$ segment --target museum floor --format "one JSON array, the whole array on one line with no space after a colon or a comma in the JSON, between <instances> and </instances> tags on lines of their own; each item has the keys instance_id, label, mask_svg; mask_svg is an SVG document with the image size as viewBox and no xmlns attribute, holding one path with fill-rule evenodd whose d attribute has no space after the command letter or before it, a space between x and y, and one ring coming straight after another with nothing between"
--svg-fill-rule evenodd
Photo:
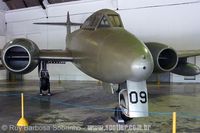
<instances>
[{"instance_id":1,"label":"museum floor","mask_svg":"<svg viewBox=\"0 0 200 133\"><path fill-rule=\"evenodd\" d=\"M51 132L87 132L91 131L96 132L106 132L117 131L123 131L123 128L115 123L112 118L114 112L113 108L117 105L117 96L110 93L106 90L104 90L100 84L96 82L61 81L61 82L54 81L51 85L53 96L39 96L38 81L28 81L21 83L9 83L4 81L0 81L0 132L17 132L18 128L15 126L20 117L20 93L24 91L25 99L25 116L29 122L31 128L27 128L26 131L33 132L42 132L46 131ZM177 112L177 132L200 132L200 84L163 84L159 86L155 84L148 84L149 98L149 117L143 118L137 118L133 119L127 123L126 132L157 132L162 133L171 132L172 128L172 112Z\"/></svg>"}]
</instances>

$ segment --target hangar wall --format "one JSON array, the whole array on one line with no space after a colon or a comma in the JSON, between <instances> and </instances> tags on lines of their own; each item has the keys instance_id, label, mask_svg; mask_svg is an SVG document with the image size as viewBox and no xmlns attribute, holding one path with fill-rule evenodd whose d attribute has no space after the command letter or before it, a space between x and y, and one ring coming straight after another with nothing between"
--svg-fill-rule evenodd
<instances>
[{"instance_id":1,"label":"hangar wall","mask_svg":"<svg viewBox=\"0 0 200 133\"><path fill-rule=\"evenodd\" d=\"M5 12L1 11L0 12L0 49L2 49L2 48L5 44L6 40L6 36L4 35L6 35L6 31L5 18ZM6 78L6 71L2 70L1 72L0 70L0 80L2 80Z\"/></svg>"},{"instance_id":2,"label":"hangar wall","mask_svg":"<svg viewBox=\"0 0 200 133\"><path fill-rule=\"evenodd\" d=\"M41 7L35 7L11 11L7 11L5 16L7 24L6 39L8 41L13 38L22 37L29 38L36 42L41 49L65 49L65 44L66 28L55 26L40 26L31 24L34 22L47 22L66 21L66 15L68 10L70 12L71 20L77 22L82 22L93 12L99 9L105 8L109 8L114 10L118 9L124 23L125 28L137 36L144 41L151 41L164 43L169 45L178 50L189 49L200 49L199 45L200 39L200 19L197 12L200 12L200 4L192 2L195 0L173 0L175 1L167 0L164 1L160 0L123 0L82 0L72 2L49 5L47 5L47 11L42 10ZM94 80L83 73L70 63L65 64L67 65L49 65L49 71L51 75L51 79L72 80ZM171 82L200 82L200 77L196 76L195 80L185 80L184 77L173 74L171 74L170 77ZM26 75L25 74L25 79L37 79L37 69L31 73ZM198 56L195 62L200 66L200 60ZM77 27L72 28L74 31Z\"/></svg>"},{"instance_id":3,"label":"hangar wall","mask_svg":"<svg viewBox=\"0 0 200 133\"><path fill-rule=\"evenodd\" d=\"M0 36L5 36L6 29L5 22L5 12L1 11L0 12L0 27L1 25L0 32Z\"/></svg>"}]
</instances>

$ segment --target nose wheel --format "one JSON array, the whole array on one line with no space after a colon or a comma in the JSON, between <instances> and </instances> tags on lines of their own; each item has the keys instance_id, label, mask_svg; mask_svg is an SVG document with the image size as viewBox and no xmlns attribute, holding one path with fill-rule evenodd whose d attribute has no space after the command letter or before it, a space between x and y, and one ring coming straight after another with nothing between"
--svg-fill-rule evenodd
<instances>
[{"instance_id":1,"label":"nose wheel","mask_svg":"<svg viewBox=\"0 0 200 133\"><path fill-rule=\"evenodd\" d=\"M125 120L124 120L122 115L122 111L120 107L116 107L115 109L114 118L115 122L117 122L119 124L125 124Z\"/></svg>"},{"instance_id":2,"label":"nose wheel","mask_svg":"<svg viewBox=\"0 0 200 133\"><path fill-rule=\"evenodd\" d=\"M45 61L41 61L39 64L38 68L38 72L40 79L40 95L43 96L46 94L42 92L47 91L47 95L50 96L52 95L50 89L50 78L49 73L47 69L47 63Z\"/></svg>"},{"instance_id":3,"label":"nose wheel","mask_svg":"<svg viewBox=\"0 0 200 133\"><path fill-rule=\"evenodd\" d=\"M135 117L144 117L148 116L148 98L147 94L146 81L135 82L131 81L127 81L125 82L120 84L118 89L119 93L118 95L119 97L119 106L115 108L115 121L120 124L122 123L123 124Z\"/></svg>"}]
</instances>

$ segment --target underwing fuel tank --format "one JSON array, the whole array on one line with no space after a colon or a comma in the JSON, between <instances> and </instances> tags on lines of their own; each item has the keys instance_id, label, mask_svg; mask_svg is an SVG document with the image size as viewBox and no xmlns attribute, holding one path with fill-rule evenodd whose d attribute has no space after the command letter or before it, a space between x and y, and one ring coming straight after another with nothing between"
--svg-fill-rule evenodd
<instances>
[{"instance_id":1,"label":"underwing fuel tank","mask_svg":"<svg viewBox=\"0 0 200 133\"><path fill-rule=\"evenodd\" d=\"M116 83L123 82L127 80L138 81L146 80L152 73L154 66L153 60L152 56L150 52L143 42L142 42L133 35L122 28L109 28L107 29L97 29L96 31L84 30L81 29L73 33L70 39L69 48L72 52L73 58L80 57L82 58L74 62L77 67L84 72L89 75L105 82Z\"/></svg>"},{"instance_id":2,"label":"underwing fuel tank","mask_svg":"<svg viewBox=\"0 0 200 133\"><path fill-rule=\"evenodd\" d=\"M171 72L173 73L184 76L194 76L200 74L200 69L197 65L190 63L187 62L187 59L180 59L178 64L174 70Z\"/></svg>"}]
</instances>

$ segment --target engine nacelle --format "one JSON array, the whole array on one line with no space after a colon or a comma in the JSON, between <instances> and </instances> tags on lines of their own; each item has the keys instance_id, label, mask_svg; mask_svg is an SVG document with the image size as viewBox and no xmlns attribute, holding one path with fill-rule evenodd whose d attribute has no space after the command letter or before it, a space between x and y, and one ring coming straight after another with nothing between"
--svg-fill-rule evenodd
<instances>
[{"instance_id":1,"label":"engine nacelle","mask_svg":"<svg viewBox=\"0 0 200 133\"><path fill-rule=\"evenodd\" d=\"M16 73L18 73L25 74L30 72L36 68L38 64L39 50L38 46L32 41L28 39L23 38L20 38L9 41L6 45L5 45L2 51L1 56L2 62L5 67L10 71Z\"/></svg>"},{"instance_id":2,"label":"engine nacelle","mask_svg":"<svg viewBox=\"0 0 200 133\"><path fill-rule=\"evenodd\" d=\"M163 72L167 72L172 70L176 67L178 62L178 58L177 54L174 49L171 48L166 45L158 43L152 42L147 42L149 43L145 43L148 48L150 51L153 57L154 63L154 72L158 72L156 73Z\"/></svg>"}]
</instances>

